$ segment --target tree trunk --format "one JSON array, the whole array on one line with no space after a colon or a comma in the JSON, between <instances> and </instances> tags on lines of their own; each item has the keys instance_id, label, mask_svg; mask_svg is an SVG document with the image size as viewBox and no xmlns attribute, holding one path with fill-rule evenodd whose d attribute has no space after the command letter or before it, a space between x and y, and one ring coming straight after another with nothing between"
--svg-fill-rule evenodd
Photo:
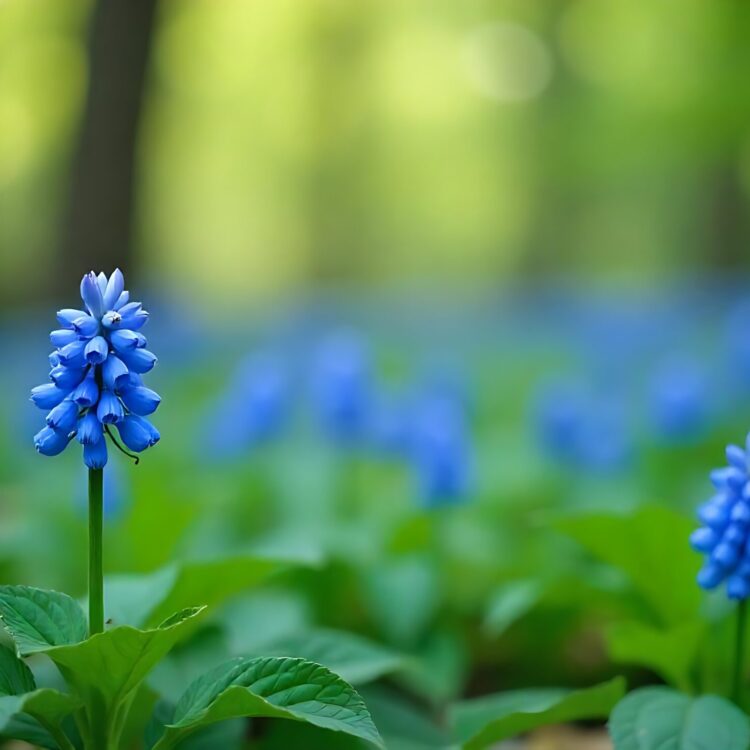
<instances>
[{"instance_id":1,"label":"tree trunk","mask_svg":"<svg viewBox=\"0 0 750 750\"><path fill-rule=\"evenodd\" d=\"M156 0L98 0L92 17L89 41L89 88L74 161L72 167L68 207L59 260L58 284L78 282L82 273L92 269L109 273L116 266L133 272L133 252L132 229L136 144L143 99L144 85L155 21Z\"/></svg>"}]
</instances>

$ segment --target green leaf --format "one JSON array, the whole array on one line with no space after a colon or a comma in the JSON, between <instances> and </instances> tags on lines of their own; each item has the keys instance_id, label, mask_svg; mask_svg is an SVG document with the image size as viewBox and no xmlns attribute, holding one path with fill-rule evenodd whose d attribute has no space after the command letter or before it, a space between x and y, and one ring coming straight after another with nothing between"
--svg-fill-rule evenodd
<instances>
[{"instance_id":1,"label":"green leaf","mask_svg":"<svg viewBox=\"0 0 750 750\"><path fill-rule=\"evenodd\" d=\"M289 566L289 561L257 556L234 556L215 560L185 562L171 565L146 575L123 575L108 577L105 588L105 613L117 625L127 624L136 627L152 627L161 622L171 613L191 606L197 602L209 606L218 604L234 594L260 584L273 574Z\"/></svg>"},{"instance_id":2,"label":"green leaf","mask_svg":"<svg viewBox=\"0 0 750 750\"><path fill-rule=\"evenodd\" d=\"M7 631L14 641L18 654L22 656L45 651L52 647L78 643L86 639L88 629L84 614L77 602L66 594L24 586L0 586L0 616Z\"/></svg>"},{"instance_id":3,"label":"green leaf","mask_svg":"<svg viewBox=\"0 0 750 750\"><path fill-rule=\"evenodd\" d=\"M624 679L618 678L592 688L575 691L556 689L525 690L501 693L458 703L450 710L450 721L456 735L466 750L477 750L542 726L584 719L605 718L625 693Z\"/></svg>"},{"instance_id":4,"label":"green leaf","mask_svg":"<svg viewBox=\"0 0 750 750\"><path fill-rule=\"evenodd\" d=\"M50 648L44 652L57 666L69 686L84 702L88 721L89 736L83 738L91 746L103 745L108 728L113 725L122 706L132 699L137 689L147 675L184 633L185 629L205 608L186 609L170 618L157 628L142 631L125 625L96 635L78 644Z\"/></svg>"},{"instance_id":5,"label":"green leaf","mask_svg":"<svg viewBox=\"0 0 750 750\"><path fill-rule=\"evenodd\" d=\"M170 748L194 730L219 721L246 716L284 718L304 722L364 739L381 746L380 736L362 699L350 685L324 667L301 659L268 657L251 659L243 658L230 661L205 674L190 685L177 704L172 724L168 726L162 738L155 746L155 750Z\"/></svg>"},{"instance_id":6,"label":"green leaf","mask_svg":"<svg viewBox=\"0 0 750 750\"><path fill-rule=\"evenodd\" d=\"M609 729L616 750L714 750L746 750L750 744L750 720L742 711L724 699L710 695L693 698L667 688L655 687L641 689L630 694L617 705L612 714Z\"/></svg>"},{"instance_id":7,"label":"green leaf","mask_svg":"<svg viewBox=\"0 0 750 750\"><path fill-rule=\"evenodd\" d=\"M388 750L457 750L457 746L446 732L435 724L430 718L402 693L387 689L380 685L364 688L362 695ZM365 750L372 746L363 740L342 734L335 735L311 725L288 721L275 723L264 730L262 738L258 743L259 750L288 750L292 748L324 748L328 750Z\"/></svg>"},{"instance_id":8,"label":"green leaf","mask_svg":"<svg viewBox=\"0 0 750 750\"><path fill-rule=\"evenodd\" d=\"M81 705L80 701L71 696L49 688L42 688L20 695L8 695L0 697L0 732L4 732L12 719L22 712L28 714L46 725L51 724L58 727L63 719Z\"/></svg>"},{"instance_id":9,"label":"green leaf","mask_svg":"<svg viewBox=\"0 0 750 750\"><path fill-rule=\"evenodd\" d=\"M88 702L93 696L98 702L103 698L105 705L113 705L130 695L161 658L168 652L180 637L185 626L200 614L205 607L186 609L174 615L157 628L146 630L140 630L127 626L121 626L96 635L79 644L50 648L45 652L58 666L67 682Z\"/></svg>"},{"instance_id":10,"label":"green leaf","mask_svg":"<svg viewBox=\"0 0 750 750\"><path fill-rule=\"evenodd\" d=\"M493 637L499 637L512 625L524 616L539 602L543 590L539 581L529 580L510 581L495 591L491 598L487 613L483 625L484 630Z\"/></svg>"},{"instance_id":11,"label":"green leaf","mask_svg":"<svg viewBox=\"0 0 750 750\"><path fill-rule=\"evenodd\" d=\"M41 747L47 750L59 750L59 745L48 731L41 726L38 721L29 715L25 714L19 714L11 719L1 733L3 738L7 738L24 741L31 745Z\"/></svg>"},{"instance_id":12,"label":"green leaf","mask_svg":"<svg viewBox=\"0 0 750 750\"><path fill-rule=\"evenodd\" d=\"M366 574L364 582L368 594L366 602L373 618L388 639L403 645L414 645L426 630L438 607L440 599L440 586L433 562L427 556L411 555L380 564Z\"/></svg>"},{"instance_id":13,"label":"green leaf","mask_svg":"<svg viewBox=\"0 0 750 750\"><path fill-rule=\"evenodd\" d=\"M692 672L705 626L699 622L690 622L662 630L636 622L617 624L609 628L606 635L610 657L617 663L642 666L650 669L679 689L690 692L692 688Z\"/></svg>"},{"instance_id":14,"label":"green leaf","mask_svg":"<svg viewBox=\"0 0 750 750\"><path fill-rule=\"evenodd\" d=\"M0 646L0 696L17 695L33 691L37 688L34 677L28 666L9 649L4 646Z\"/></svg>"},{"instance_id":15,"label":"green leaf","mask_svg":"<svg viewBox=\"0 0 750 750\"><path fill-rule=\"evenodd\" d=\"M689 518L666 508L649 506L640 509L633 515L624 516L608 515L589 515L564 519L557 524L560 529L575 539L597 557L625 572L631 583L649 605L664 625L677 625L689 620L695 620L703 597L694 580L700 566L699 556L692 552L687 540L695 525Z\"/></svg>"},{"instance_id":16,"label":"green leaf","mask_svg":"<svg viewBox=\"0 0 750 750\"><path fill-rule=\"evenodd\" d=\"M469 655L461 634L451 630L441 629L433 631L417 650L410 654L410 658L403 671L397 675L398 682L406 686L408 691L428 700L433 705L440 706L455 700L461 695L467 679L469 670Z\"/></svg>"},{"instance_id":17,"label":"green leaf","mask_svg":"<svg viewBox=\"0 0 750 750\"><path fill-rule=\"evenodd\" d=\"M71 697L53 690L37 690L34 677L27 665L8 648L0 645L0 734L6 737L24 740L43 747L56 749L58 744L40 723L57 725L80 704Z\"/></svg>"},{"instance_id":18,"label":"green leaf","mask_svg":"<svg viewBox=\"0 0 750 750\"><path fill-rule=\"evenodd\" d=\"M401 668L404 662L404 657L392 650L362 637L348 632L325 629L317 629L282 639L264 648L264 655L300 657L325 666L351 684L365 684Z\"/></svg>"}]
</instances>

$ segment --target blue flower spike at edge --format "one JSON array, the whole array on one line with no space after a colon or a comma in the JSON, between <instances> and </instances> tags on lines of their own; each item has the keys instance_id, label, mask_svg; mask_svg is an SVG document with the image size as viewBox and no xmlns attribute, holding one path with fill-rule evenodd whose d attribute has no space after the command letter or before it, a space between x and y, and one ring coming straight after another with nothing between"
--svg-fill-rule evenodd
<instances>
[{"instance_id":1,"label":"blue flower spike at edge","mask_svg":"<svg viewBox=\"0 0 750 750\"><path fill-rule=\"evenodd\" d=\"M716 589L725 583L727 598L738 601L733 683L732 694L736 703L740 699L742 671L744 663L747 604L750 592L750 435L747 436L745 448L735 445L729 445L726 450L728 466L711 471L711 481L716 491L715 495L698 508L698 518L702 525L690 535L690 544L694 550L706 556L705 562L697 576L698 585L707 590Z\"/></svg>"}]
</instances>

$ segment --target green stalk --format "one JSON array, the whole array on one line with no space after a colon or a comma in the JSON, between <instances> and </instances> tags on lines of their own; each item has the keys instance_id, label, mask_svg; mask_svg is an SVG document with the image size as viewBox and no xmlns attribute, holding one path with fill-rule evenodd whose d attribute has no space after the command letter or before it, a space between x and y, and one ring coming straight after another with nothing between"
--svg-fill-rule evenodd
<instances>
[{"instance_id":1,"label":"green stalk","mask_svg":"<svg viewBox=\"0 0 750 750\"><path fill-rule=\"evenodd\" d=\"M90 636L104 631L103 565L103 469L89 469L89 612L89 620Z\"/></svg>"},{"instance_id":2,"label":"green stalk","mask_svg":"<svg viewBox=\"0 0 750 750\"><path fill-rule=\"evenodd\" d=\"M737 610L737 625L735 645L735 653L734 668L731 697L734 703L741 707L742 693L742 683L744 671L745 655L746 624L747 622L747 600L742 600L739 604Z\"/></svg>"}]
</instances>

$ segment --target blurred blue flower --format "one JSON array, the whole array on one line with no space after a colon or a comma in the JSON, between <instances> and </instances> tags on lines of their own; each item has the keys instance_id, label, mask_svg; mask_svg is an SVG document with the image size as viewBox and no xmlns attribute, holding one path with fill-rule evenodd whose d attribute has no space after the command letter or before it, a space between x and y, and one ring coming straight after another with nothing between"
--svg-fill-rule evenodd
<instances>
[{"instance_id":1,"label":"blurred blue flower","mask_svg":"<svg viewBox=\"0 0 750 750\"><path fill-rule=\"evenodd\" d=\"M576 456L579 467L602 473L616 472L625 469L629 464L633 454L632 438L628 428L625 407L620 401L605 399L593 400L579 436Z\"/></svg>"},{"instance_id":2,"label":"blurred blue flower","mask_svg":"<svg viewBox=\"0 0 750 750\"><path fill-rule=\"evenodd\" d=\"M227 389L214 409L209 441L212 452L217 456L228 457L239 455L251 446L274 438L282 428L287 418L289 409L289 380L285 365L276 357L269 354L259 354L247 358L240 364Z\"/></svg>"},{"instance_id":3,"label":"blurred blue flower","mask_svg":"<svg viewBox=\"0 0 750 750\"><path fill-rule=\"evenodd\" d=\"M534 424L538 439L544 453L561 462L575 462L581 435L586 417L586 400L580 389L568 383L553 383L542 388L536 398L533 408Z\"/></svg>"},{"instance_id":4,"label":"blurred blue flower","mask_svg":"<svg viewBox=\"0 0 750 750\"><path fill-rule=\"evenodd\" d=\"M314 362L313 383L314 404L322 429L334 441L344 444L357 442L364 437L370 415L372 380L370 354L365 342L353 332L340 332L325 340L316 353Z\"/></svg>"},{"instance_id":5,"label":"blurred blue flower","mask_svg":"<svg viewBox=\"0 0 750 750\"><path fill-rule=\"evenodd\" d=\"M748 457L750 453L750 435L744 449L731 444L727 449L728 467L712 471L711 480L717 491L715 496L699 508L698 517L703 526L691 534L690 541L692 548L705 555L707 559L698 575L698 584L704 589L713 589L725 582L727 594L730 599L743 600L750 596L750 497L750 488L748 472Z\"/></svg>"},{"instance_id":6,"label":"blurred blue flower","mask_svg":"<svg viewBox=\"0 0 750 750\"><path fill-rule=\"evenodd\" d=\"M470 478L470 441L464 412L456 402L446 399L433 397L425 400L416 410L412 434L411 459L416 475L420 500L425 508L434 508L461 503L468 497Z\"/></svg>"},{"instance_id":7,"label":"blurred blue flower","mask_svg":"<svg viewBox=\"0 0 750 750\"><path fill-rule=\"evenodd\" d=\"M84 461L89 468L102 468L107 462L106 435L114 441L109 425L117 426L123 443L131 450L139 452L159 441L159 433L144 417L157 409L160 398L155 392L145 387L140 376L154 366L157 358L146 349L146 339L139 331L149 318L139 302L130 302L121 271L117 268L108 279L105 274L90 272L83 277L80 288L85 309L62 309L56 314L61 327L49 335L55 349L50 356L50 382L31 389L31 401L47 412L46 425L33 439L37 452L47 456L60 454L74 436L83 446ZM133 420L137 420L147 434L147 439L134 439Z\"/></svg>"},{"instance_id":8,"label":"blurred blue flower","mask_svg":"<svg viewBox=\"0 0 750 750\"><path fill-rule=\"evenodd\" d=\"M402 457L407 456L411 445L413 415L409 405L400 400L394 399L378 398L371 409L368 431L368 442L377 454L388 457Z\"/></svg>"},{"instance_id":9,"label":"blurred blue flower","mask_svg":"<svg viewBox=\"0 0 750 750\"><path fill-rule=\"evenodd\" d=\"M650 412L654 428L661 437L671 440L682 441L696 438L704 432L708 424L710 408L710 389L707 375L697 362L686 359L667 361L661 364L653 376L650 391Z\"/></svg>"},{"instance_id":10,"label":"blurred blue flower","mask_svg":"<svg viewBox=\"0 0 750 750\"><path fill-rule=\"evenodd\" d=\"M729 361L729 370L735 378L739 379L738 385L746 389L750 386L750 299L742 299L730 309L726 324L726 339Z\"/></svg>"},{"instance_id":11,"label":"blurred blue flower","mask_svg":"<svg viewBox=\"0 0 750 750\"><path fill-rule=\"evenodd\" d=\"M614 394L595 394L575 384L564 382L555 382L542 388L534 403L533 418L538 439L543 452L555 460L573 468L605 473L625 468L632 453L631 437L628 430L625 409L620 399Z\"/></svg>"}]
</instances>

